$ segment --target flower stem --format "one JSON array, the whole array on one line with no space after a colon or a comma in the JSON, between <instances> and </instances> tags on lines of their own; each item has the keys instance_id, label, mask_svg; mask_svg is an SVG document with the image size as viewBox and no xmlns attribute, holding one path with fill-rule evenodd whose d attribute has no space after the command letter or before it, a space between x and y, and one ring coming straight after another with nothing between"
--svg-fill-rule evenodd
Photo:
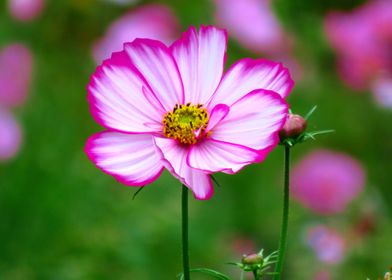
<instances>
[{"instance_id":1,"label":"flower stem","mask_svg":"<svg viewBox=\"0 0 392 280\"><path fill-rule=\"evenodd\" d=\"M255 280L256 280L260 279L258 277L257 270L253 270L253 275Z\"/></svg>"},{"instance_id":2,"label":"flower stem","mask_svg":"<svg viewBox=\"0 0 392 280\"><path fill-rule=\"evenodd\" d=\"M273 280L280 280L282 275L284 259L286 249L287 241L288 226L289 212L289 189L290 167L290 147L287 143L285 146L284 163L284 182L283 205L283 212L281 232L280 240L279 245L279 252L277 264L275 268L275 274Z\"/></svg>"},{"instance_id":3,"label":"flower stem","mask_svg":"<svg viewBox=\"0 0 392 280\"><path fill-rule=\"evenodd\" d=\"M182 185L182 248L183 266L183 270L184 280L190 280L189 258L188 239L188 188L184 185Z\"/></svg>"}]
</instances>

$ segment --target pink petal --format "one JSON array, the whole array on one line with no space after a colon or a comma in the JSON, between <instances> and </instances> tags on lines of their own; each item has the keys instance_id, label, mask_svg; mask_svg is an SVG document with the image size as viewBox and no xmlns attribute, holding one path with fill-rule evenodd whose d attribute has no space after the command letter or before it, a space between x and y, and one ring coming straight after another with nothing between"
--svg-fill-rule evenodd
<instances>
[{"instance_id":1,"label":"pink petal","mask_svg":"<svg viewBox=\"0 0 392 280\"><path fill-rule=\"evenodd\" d=\"M96 166L122 183L129 186L144 186L156 180L163 170L163 165L157 152L151 135L139 134L128 134L117 132L106 131L94 135L88 139L85 150L90 160L94 162Z\"/></svg>"},{"instance_id":2,"label":"pink petal","mask_svg":"<svg viewBox=\"0 0 392 280\"><path fill-rule=\"evenodd\" d=\"M19 152L21 144L21 129L18 122L15 119L12 114L5 110L2 110L0 106L0 161L6 161L14 157Z\"/></svg>"},{"instance_id":3,"label":"pink petal","mask_svg":"<svg viewBox=\"0 0 392 280\"><path fill-rule=\"evenodd\" d=\"M151 89L160 101L166 111L170 111L174 108L175 104L182 104L184 100L183 88L178 68L170 51L164 44L158 41L146 39L137 39L131 43L126 43L124 46L125 50L130 57L133 63L137 69L145 79Z\"/></svg>"},{"instance_id":4,"label":"pink petal","mask_svg":"<svg viewBox=\"0 0 392 280\"><path fill-rule=\"evenodd\" d=\"M192 146L191 146L187 161L190 166L210 173L217 172L236 173L246 165L257 162L259 157L259 153L246 147L234 144L213 140L209 139Z\"/></svg>"},{"instance_id":5,"label":"pink petal","mask_svg":"<svg viewBox=\"0 0 392 280\"><path fill-rule=\"evenodd\" d=\"M189 150L189 148L178 144L175 140L164 138L155 137L155 142L160 152L162 157L166 162L165 167L178 179L185 185L192 190L194 195L196 199L205 200L211 198L214 192L212 183L209 175L202 171L191 168L187 163L187 157Z\"/></svg>"},{"instance_id":6,"label":"pink petal","mask_svg":"<svg viewBox=\"0 0 392 280\"><path fill-rule=\"evenodd\" d=\"M287 114L288 106L282 98L274 92L265 90L255 90L242 98L236 102L230 107L230 111L226 117L220 122L216 126L211 132L210 136L212 139L236 144L248 147L256 150L263 151L263 158L266 156L270 149L276 146L279 141L278 133L284 124Z\"/></svg>"},{"instance_id":7,"label":"pink petal","mask_svg":"<svg viewBox=\"0 0 392 280\"><path fill-rule=\"evenodd\" d=\"M215 91L222 77L224 67L227 41L227 36L226 32L211 26L205 27L201 26L199 34L193 26L189 30L183 34L183 36L170 47L179 69L184 86L185 102L191 102L194 104L204 104L211 96Z\"/></svg>"},{"instance_id":8,"label":"pink petal","mask_svg":"<svg viewBox=\"0 0 392 280\"><path fill-rule=\"evenodd\" d=\"M219 105L215 106L211 112L207 128L205 129L208 131L212 130L220 121L226 117L230 110L230 107L226 105L222 104L217 104Z\"/></svg>"},{"instance_id":9,"label":"pink petal","mask_svg":"<svg viewBox=\"0 0 392 280\"><path fill-rule=\"evenodd\" d=\"M117 19L110 25L103 38L96 42L93 48L93 56L97 63L101 63L104 59L109 58L111 53L123 50L123 42L131 42L137 38L148 38L158 40L163 42L166 44L171 44L177 36L179 28L179 24L172 10L168 6L160 4L150 4L146 5L142 5Z\"/></svg>"},{"instance_id":10,"label":"pink petal","mask_svg":"<svg viewBox=\"0 0 392 280\"><path fill-rule=\"evenodd\" d=\"M92 76L88 88L89 93L88 98L92 113L98 123L108 128L126 132L141 133L162 131L158 127L161 127L161 123L164 113L163 108L159 105L153 105L147 100L145 95L151 94L150 99L154 99L153 94L148 91L143 92L143 88L148 87L132 65L126 52L119 52L112 55L111 59L104 61L103 65L99 66L96 71ZM145 123L155 123L157 127L145 126ZM159 104L156 100L155 104Z\"/></svg>"},{"instance_id":11,"label":"pink petal","mask_svg":"<svg viewBox=\"0 0 392 280\"><path fill-rule=\"evenodd\" d=\"M274 91L281 95L283 98L288 95L294 84L294 82L291 78L288 70L278 63L262 59L253 60L251 59L244 59L239 61L231 67L225 75L222 81L213 97L211 103L208 105L210 109L217 104L223 103L230 106L230 105L250 92L257 89L264 89Z\"/></svg>"}]
</instances>

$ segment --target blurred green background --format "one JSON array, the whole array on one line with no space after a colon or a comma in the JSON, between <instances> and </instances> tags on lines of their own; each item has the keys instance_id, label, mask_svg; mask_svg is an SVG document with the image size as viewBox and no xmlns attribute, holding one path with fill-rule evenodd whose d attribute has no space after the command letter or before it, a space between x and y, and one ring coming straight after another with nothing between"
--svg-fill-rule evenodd
<instances>
[{"instance_id":1,"label":"blurred green background","mask_svg":"<svg viewBox=\"0 0 392 280\"><path fill-rule=\"evenodd\" d=\"M91 53L91 46L96 39L102 36L110 23L133 7L119 6L92 0L47 1L44 13L36 20L28 24L15 21L10 17L3 0L0 9L0 47L12 42L22 42L31 48L35 58L34 75L27 104L15 112L23 127L23 146L18 156L10 162L0 163L0 279L68 279L174 279L181 270L180 223L180 184L165 171L161 178L146 188L133 200L134 188L124 187L95 167L87 158L83 151L86 139L95 132L102 130L91 118L86 99L86 85L95 68ZM331 271L334 279L377 279L392 263L392 227L390 221L392 211L391 170L392 142L391 111L377 107L369 94L356 94L342 84L336 73L334 52L329 48L322 31L322 23L325 13L332 9L346 10L360 4L358 0L343 1L275 0L273 6L285 29L296 38L295 55L302 65L303 77L296 85L288 101L295 112L304 114L314 105L320 105L309 126L313 129L335 129L336 133L320 137L314 141L296 147L293 152L294 163L308 151L320 147L345 152L362 162L367 172L366 190L351 204L346 212L332 216L316 216L293 201L291 208L290 231L285 279L302 280L312 279L312 275L321 268ZM240 260L241 254L233 249L232 243L239 239L248 239L269 252L277 248L280 228L283 151L279 146L270 155L264 163L247 167L237 175L216 174L219 184L211 201L190 200L190 242L192 266L214 268L239 279L239 271L225 263ZM366 205L375 205L375 229L347 252L342 264L328 266L318 262L303 240L304 228L311 223L329 223L344 232L353 227ZM173 9L184 31L188 25L213 24L213 7L210 1L173 1L160 1ZM242 57L257 57L229 39L227 65ZM193 279L210 279L196 274ZM136 6L149 2L141 0Z\"/></svg>"}]
</instances>

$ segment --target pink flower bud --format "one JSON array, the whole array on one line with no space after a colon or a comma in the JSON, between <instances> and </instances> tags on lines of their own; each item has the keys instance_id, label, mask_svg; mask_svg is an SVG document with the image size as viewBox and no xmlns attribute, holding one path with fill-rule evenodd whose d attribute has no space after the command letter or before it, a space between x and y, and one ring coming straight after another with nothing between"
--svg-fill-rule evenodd
<instances>
[{"instance_id":1,"label":"pink flower bud","mask_svg":"<svg viewBox=\"0 0 392 280\"><path fill-rule=\"evenodd\" d=\"M307 122L302 116L294 114L289 114L287 119L283 127L279 133L280 137L283 138L288 138L297 136L304 132L307 126Z\"/></svg>"},{"instance_id":2,"label":"pink flower bud","mask_svg":"<svg viewBox=\"0 0 392 280\"><path fill-rule=\"evenodd\" d=\"M257 254L251 254L249 255L244 255L242 259L242 263L245 265L252 265L261 264L263 260L263 257L261 255Z\"/></svg>"}]
</instances>

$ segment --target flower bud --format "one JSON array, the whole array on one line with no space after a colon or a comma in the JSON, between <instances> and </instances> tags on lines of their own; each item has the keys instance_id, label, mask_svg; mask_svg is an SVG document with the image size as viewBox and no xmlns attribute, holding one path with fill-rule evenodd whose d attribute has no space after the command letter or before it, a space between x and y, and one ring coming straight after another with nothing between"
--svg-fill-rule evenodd
<instances>
[{"instance_id":1,"label":"flower bud","mask_svg":"<svg viewBox=\"0 0 392 280\"><path fill-rule=\"evenodd\" d=\"M384 280L391 280L392 278L392 274L389 272L387 272L384 276Z\"/></svg>"},{"instance_id":2,"label":"flower bud","mask_svg":"<svg viewBox=\"0 0 392 280\"><path fill-rule=\"evenodd\" d=\"M279 134L280 138L286 138L295 137L299 135L304 132L307 126L307 122L302 116L294 114L289 114L283 127L280 131Z\"/></svg>"},{"instance_id":3,"label":"flower bud","mask_svg":"<svg viewBox=\"0 0 392 280\"><path fill-rule=\"evenodd\" d=\"M244 255L242 259L242 263L245 265L254 265L261 264L263 260L263 257L261 255L257 254L252 254L250 255Z\"/></svg>"}]
</instances>

